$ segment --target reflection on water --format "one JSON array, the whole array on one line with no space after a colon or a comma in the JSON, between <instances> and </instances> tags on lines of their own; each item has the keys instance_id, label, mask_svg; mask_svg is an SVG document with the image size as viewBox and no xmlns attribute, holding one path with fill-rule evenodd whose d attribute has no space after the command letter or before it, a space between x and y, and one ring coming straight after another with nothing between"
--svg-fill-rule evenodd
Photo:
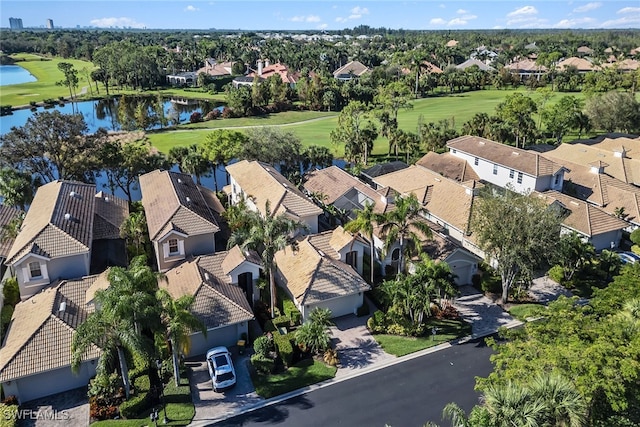
<instances>
[{"instance_id":1,"label":"reflection on water","mask_svg":"<svg viewBox=\"0 0 640 427\"><path fill-rule=\"evenodd\" d=\"M216 108L220 110L224 108L210 101L178 99L162 99L162 110L160 108L156 97L125 96L92 101L70 102L53 106L16 110L10 115L0 116L0 134L4 134L10 131L11 127L19 127L24 126L29 118L35 113L55 109L64 114L81 113L84 117L90 133L95 132L98 128L102 127L108 130L133 130L138 129L137 123L144 121L147 129L156 129L169 125L188 122L192 113L198 112L204 115ZM147 120L142 120L145 115Z\"/></svg>"}]
</instances>

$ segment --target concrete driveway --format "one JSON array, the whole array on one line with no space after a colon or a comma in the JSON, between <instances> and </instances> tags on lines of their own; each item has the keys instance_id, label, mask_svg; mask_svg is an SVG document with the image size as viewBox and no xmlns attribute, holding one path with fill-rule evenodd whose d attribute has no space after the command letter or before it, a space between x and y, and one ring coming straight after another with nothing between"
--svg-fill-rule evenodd
<instances>
[{"instance_id":1,"label":"concrete driveway","mask_svg":"<svg viewBox=\"0 0 640 427\"><path fill-rule=\"evenodd\" d=\"M59 427L63 426L84 427L89 425L89 407L87 395L87 388L84 387L23 403L20 407L22 418L18 424L21 427Z\"/></svg>"},{"instance_id":2,"label":"concrete driveway","mask_svg":"<svg viewBox=\"0 0 640 427\"><path fill-rule=\"evenodd\" d=\"M487 335L494 332L500 327L513 327L522 324L519 320L515 319L495 303L471 286L460 286L461 297L455 298L453 304L459 312L464 320L472 324L472 336L477 337Z\"/></svg>"},{"instance_id":3,"label":"concrete driveway","mask_svg":"<svg viewBox=\"0 0 640 427\"><path fill-rule=\"evenodd\" d=\"M187 361L186 365L189 369L189 375L192 397L196 412L193 422L202 425L215 421L235 413L246 407L260 402L264 400L256 394L251 380L248 366L251 352L246 350L243 355L239 355L236 349L232 347L230 350L233 356L233 361L236 372L237 382L234 387L222 393L213 392L212 385L204 355L197 359Z\"/></svg>"}]
</instances>

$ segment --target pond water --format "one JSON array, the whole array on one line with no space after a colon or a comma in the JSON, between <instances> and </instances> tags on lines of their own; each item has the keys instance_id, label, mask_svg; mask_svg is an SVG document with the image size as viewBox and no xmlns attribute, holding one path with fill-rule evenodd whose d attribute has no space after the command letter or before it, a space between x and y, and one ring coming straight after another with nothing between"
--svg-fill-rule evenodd
<instances>
[{"instance_id":1,"label":"pond water","mask_svg":"<svg viewBox=\"0 0 640 427\"><path fill-rule=\"evenodd\" d=\"M19 66L15 65L0 65L0 86L4 86L25 83L37 81L37 79L25 69Z\"/></svg>"},{"instance_id":2,"label":"pond water","mask_svg":"<svg viewBox=\"0 0 640 427\"><path fill-rule=\"evenodd\" d=\"M58 104L49 108L41 107L26 109L14 110L11 115L0 116L0 136L8 133L12 127L19 127L24 126L29 118L36 112L57 110L64 114L81 113L84 117L90 133L95 132L98 128L102 127L108 130L120 130L124 127L119 123L122 116L132 118L139 103L144 103L152 115L153 114L151 103L156 99L145 97L126 97L126 105L122 105L125 114L119 111L122 98L113 98L109 99ZM188 122L191 114L198 111L203 115L215 108L221 110L223 106L218 106L208 101L177 99L164 99L163 106L165 117L174 122L178 120L182 123ZM150 129L160 128L160 124L154 124Z\"/></svg>"}]
</instances>

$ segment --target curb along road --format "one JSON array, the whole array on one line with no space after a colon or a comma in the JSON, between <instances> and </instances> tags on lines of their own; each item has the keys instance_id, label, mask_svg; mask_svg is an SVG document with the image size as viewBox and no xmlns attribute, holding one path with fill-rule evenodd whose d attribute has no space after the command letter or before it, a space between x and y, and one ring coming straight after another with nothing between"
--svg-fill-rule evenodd
<instances>
[{"instance_id":1,"label":"curb along road","mask_svg":"<svg viewBox=\"0 0 640 427\"><path fill-rule=\"evenodd\" d=\"M280 403L289 399L303 395L363 375L367 374L432 353L453 347L454 345L463 344L470 341L495 334L499 330L488 330L448 342L400 357L388 361L355 371L338 379L334 378L296 390L247 406L214 419L195 421L188 425L191 427L202 427L221 422L239 415L247 413ZM515 328L523 325L523 322L515 320L504 326L507 329Z\"/></svg>"}]
</instances>

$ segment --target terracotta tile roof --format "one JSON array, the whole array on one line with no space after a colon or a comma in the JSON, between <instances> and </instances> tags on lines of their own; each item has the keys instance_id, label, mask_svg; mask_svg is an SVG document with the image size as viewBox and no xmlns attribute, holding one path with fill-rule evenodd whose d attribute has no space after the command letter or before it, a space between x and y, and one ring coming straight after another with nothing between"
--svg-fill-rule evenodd
<instances>
[{"instance_id":1,"label":"terracotta tile roof","mask_svg":"<svg viewBox=\"0 0 640 427\"><path fill-rule=\"evenodd\" d=\"M432 238L422 241L422 251L428 255L432 260L444 261L456 250L462 248L450 239L445 238L436 232L432 232Z\"/></svg>"},{"instance_id":2,"label":"terracotta tile roof","mask_svg":"<svg viewBox=\"0 0 640 427\"><path fill-rule=\"evenodd\" d=\"M237 245L228 250L224 259L221 264L222 270L226 276L236 268L246 261L254 264L259 266L263 265L261 260L255 251L249 251L243 252L238 245Z\"/></svg>"},{"instance_id":3,"label":"terracotta tile roof","mask_svg":"<svg viewBox=\"0 0 640 427\"><path fill-rule=\"evenodd\" d=\"M423 61L421 64L421 69L424 68L429 73L434 73L439 74L443 73L443 70L437 66L432 63L427 61Z\"/></svg>"},{"instance_id":4,"label":"terracotta tile roof","mask_svg":"<svg viewBox=\"0 0 640 427\"><path fill-rule=\"evenodd\" d=\"M305 176L303 187L309 193L323 194L327 197L323 202L327 204L333 204L343 197L354 202L351 206L345 205L338 206L341 208L348 208L348 210L358 209L362 209L367 201L374 203L374 211L377 213L383 213L393 207L393 203L387 203L387 193L388 189L375 190L352 175L337 166L332 166L324 169L310 171Z\"/></svg>"},{"instance_id":5,"label":"terracotta tile roof","mask_svg":"<svg viewBox=\"0 0 640 427\"><path fill-rule=\"evenodd\" d=\"M563 70L568 67L575 67L579 71L593 71L594 67L592 63L586 59L575 57L569 57L557 63L557 67L559 70Z\"/></svg>"},{"instance_id":6,"label":"terracotta tile roof","mask_svg":"<svg viewBox=\"0 0 640 427\"><path fill-rule=\"evenodd\" d=\"M351 245L353 241L358 241L366 245L366 244L359 236L350 234L341 226L339 226L335 229L308 236L308 242L318 251L333 259L339 260L340 256L339 251L348 245Z\"/></svg>"},{"instance_id":7,"label":"terracotta tile roof","mask_svg":"<svg viewBox=\"0 0 640 427\"><path fill-rule=\"evenodd\" d=\"M271 76L276 74L280 76L283 83L288 84L292 84L297 83L298 77L295 73L291 73L286 65L280 63L276 63L263 67L261 75L259 75L257 71L248 74L247 77L259 77L262 79L266 79Z\"/></svg>"},{"instance_id":8,"label":"terracotta tile roof","mask_svg":"<svg viewBox=\"0 0 640 427\"><path fill-rule=\"evenodd\" d=\"M628 58L621 61L616 61L602 64L602 67L607 68L614 68L623 71L634 71L640 68L640 61Z\"/></svg>"},{"instance_id":9,"label":"terracotta tile roof","mask_svg":"<svg viewBox=\"0 0 640 427\"><path fill-rule=\"evenodd\" d=\"M547 68L543 65L535 64L537 63L533 60L525 58L520 60L509 63L504 68L517 72L546 72Z\"/></svg>"},{"instance_id":10,"label":"terracotta tile roof","mask_svg":"<svg viewBox=\"0 0 640 427\"><path fill-rule=\"evenodd\" d=\"M275 256L278 271L283 279L283 285L287 287L298 303L302 305L312 304L327 300L351 295L372 289L358 274L351 266L327 256L322 256L306 237L299 243L298 250L294 252L290 248L277 252Z\"/></svg>"},{"instance_id":11,"label":"terracotta tile roof","mask_svg":"<svg viewBox=\"0 0 640 427\"><path fill-rule=\"evenodd\" d=\"M607 213L602 209L586 202L556 191L551 190L543 193L535 193L547 203L551 204L556 201L560 203L564 208L570 211L569 215L564 219L562 225L590 238L606 232L621 230L629 226L626 222Z\"/></svg>"},{"instance_id":12,"label":"terracotta tile roof","mask_svg":"<svg viewBox=\"0 0 640 427\"><path fill-rule=\"evenodd\" d=\"M93 232L93 240L106 239L120 239L120 227L129 215L129 206L127 201L113 195L106 194L101 191L95 195L95 210Z\"/></svg>"},{"instance_id":13,"label":"terracotta tile roof","mask_svg":"<svg viewBox=\"0 0 640 427\"><path fill-rule=\"evenodd\" d=\"M35 253L49 258L53 258L88 252L91 246L95 206L95 186L71 181L53 181L38 188L30 208L25 217L22 228L10 250L7 259L7 263L13 263L28 253Z\"/></svg>"},{"instance_id":14,"label":"terracotta tile roof","mask_svg":"<svg viewBox=\"0 0 640 427\"><path fill-rule=\"evenodd\" d=\"M562 164L568 161L585 166L590 165L595 162L601 162L605 173L621 181L640 186L640 138L633 139L629 138L606 138L599 142L586 141L578 143L567 143L558 145L554 150L543 153L544 156L558 163ZM620 156L623 150L626 157Z\"/></svg>"},{"instance_id":15,"label":"terracotta tile roof","mask_svg":"<svg viewBox=\"0 0 640 427\"><path fill-rule=\"evenodd\" d=\"M479 137L466 135L451 140L447 143L447 147L469 154L523 173L536 177L549 175L553 175L561 169L561 166L547 159L536 152L517 148Z\"/></svg>"},{"instance_id":16,"label":"terracotta tile roof","mask_svg":"<svg viewBox=\"0 0 640 427\"><path fill-rule=\"evenodd\" d=\"M392 188L403 194L407 195L412 193L416 195L430 213L463 232L468 229L472 203L473 203L472 189L481 185L473 182L463 184L453 181L423 167L413 165L406 169L376 178L378 183Z\"/></svg>"},{"instance_id":17,"label":"terracotta tile roof","mask_svg":"<svg viewBox=\"0 0 640 427\"><path fill-rule=\"evenodd\" d=\"M190 175L167 171L157 170L140 176L140 187L142 195L142 203L144 207L151 241L162 237L171 230L177 230L188 235L204 234L217 232L219 228L213 213L202 193L202 187L196 186Z\"/></svg>"},{"instance_id":18,"label":"terracotta tile roof","mask_svg":"<svg viewBox=\"0 0 640 427\"><path fill-rule=\"evenodd\" d=\"M295 218L299 218L322 214L322 209L317 206L305 195L270 165L261 162L244 160L227 166L227 171L238 184L247 196L253 198L255 205L263 216L266 203L269 200L272 213L279 214L287 214Z\"/></svg>"},{"instance_id":19,"label":"terracotta tile roof","mask_svg":"<svg viewBox=\"0 0 640 427\"><path fill-rule=\"evenodd\" d=\"M337 77L341 75L348 75L350 74L358 77L369 71L369 68L360 62L356 60L357 61L352 61L341 67L335 70L333 73L334 76Z\"/></svg>"},{"instance_id":20,"label":"terracotta tile roof","mask_svg":"<svg viewBox=\"0 0 640 427\"><path fill-rule=\"evenodd\" d=\"M86 291L99 276L89 276L80 279L64 281L57 286L47 288L29 299L17 304L4 344L0 351L0 381L4 382L71 365L71 342L75 330L94 309L86 304ZM82 360L98 359L101 349L92 345ZM66 306L63 312L59 310L63 301Z\"/></svg>"},{"instance_id":21,"label":"terracotta tile roof","mask_svg":"<svg viewBox=\"0 0 640 427\"><path fill-rule=\"evenodd\" d=\"M599 174L592 172L590 167L565 161L563 163L568 170L565 174L565 184L566 192L571 191L571 194L580 199L585 200L597 206L602 207L609 215L614 215L616 208L623 207L626 214L625 220L640 225L640 188L626 183L612 177L604 173Z\"/></svg>"},{"instance_id":22,"label":"terracotta tile roof","mask_svg":"<svg viewBox=\"0 0 640 427\"><path fill-rule=\"evenodd\" d=\"M254 319L252 310L243 291L239 286L229 283L230 279L223 271L222 265L228 254L227 252L220 252L212 255L208 255L185 261L179 265L165 272L166 280L159 282L159 286L168 290L174 299L186 295L195 295L195 301L192 307L192 312L205 323L207 328L211 329Z\"/></svg>"},{"instance_id":23,"label":"terracotta tile roof","mask_svg":"<svg viewBox=\"0 0 640 427\"><path fill-rule=\"evenodd\" d=\"M430 151L415 163L420 166L421 166L440 174L445 177L460 182L464 182L472 180L480 180L480 179L473 169L468 165L467 161L455 156L448 152L440 154Z\"/></svg>"},{"instance_id":24,"label":"terracotta tile roof","mask_svg":"<svg viewBox=\"0 0 640 427\"><path fill-rule=\"evenodd\" d=\"M2 235L4 227L6 226L13 220L23 213L22 211L16 208L11 207L0 204L0 235ZM11 238L12 239L7 238L5 239L0 239L0 258L6 258L13 244L15 239Z\"/></svg>"}]
</instances>

